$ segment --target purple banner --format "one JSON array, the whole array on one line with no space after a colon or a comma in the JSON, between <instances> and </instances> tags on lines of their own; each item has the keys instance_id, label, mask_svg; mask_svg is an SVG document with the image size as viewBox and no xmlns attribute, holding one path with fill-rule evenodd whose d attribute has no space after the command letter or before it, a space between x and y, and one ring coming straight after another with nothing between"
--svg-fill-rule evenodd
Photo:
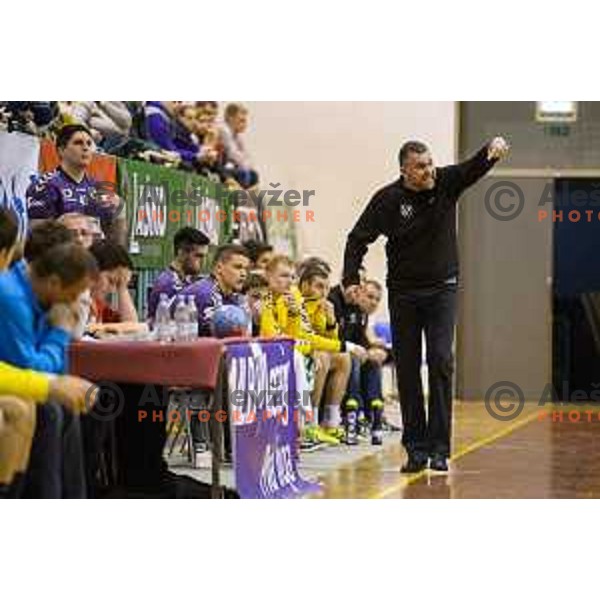
<instances>
[{"instance_id":1,"label":"purple banner","mask_svg":"<svg viewBox=\"0 0 600 600\"><path fill-rule=\"evenodd\" d=\"M299 400L296 390L296 377L294 367L293 340L256 341L227 343L228 393L229 397L236 483L237 490L242 498L255 499L298 497L320 489L318 485L301 479L298 472L296 447L298 434Z\"/></svg>"}]
</instances>

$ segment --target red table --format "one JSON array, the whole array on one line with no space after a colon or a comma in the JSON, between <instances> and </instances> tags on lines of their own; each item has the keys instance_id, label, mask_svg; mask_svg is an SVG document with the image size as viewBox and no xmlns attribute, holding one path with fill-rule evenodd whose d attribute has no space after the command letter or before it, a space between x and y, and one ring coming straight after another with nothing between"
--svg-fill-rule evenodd
<instances>
[{"instance_id":1,"label":"red table","mask_svg":"<svg viewBox=\"0 0 600 600\"><path fill-rule=\"evenodd\" d=\"M214 397L215 411L221 409L222 395L219 390L225 347L221 340L210 338L201 338L193 342L165 344L155 342L133 341L109 341L77 342L70 347L70 372L97 383L152 385L190 388L210 392ZM222 448L222 427L213 426L211 434L215 434L211 442L212 460L213 492L220 490L219 476Z\"/></svg>"}]
</instances>

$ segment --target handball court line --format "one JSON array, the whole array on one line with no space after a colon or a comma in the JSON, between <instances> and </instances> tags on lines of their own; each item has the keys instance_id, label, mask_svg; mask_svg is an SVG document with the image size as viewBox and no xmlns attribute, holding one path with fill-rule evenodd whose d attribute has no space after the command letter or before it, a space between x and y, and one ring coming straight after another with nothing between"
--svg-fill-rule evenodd
<instances>
[{"instance_id":1,"label":"handball court line","mask_svg":"<svg viewBox=\"0 0 600 600\"><path fill-rule=\"evenodd\" d=\"M488 436L482 438L460 449L450 457L450 467L452 470L452 464L469 454L476 452L482 448L490 445L497 441L510 435L516 431L539 419L538 413L534 412L528 416L518 420L511 424ZM369 496L369 499L383 499L425 478L429 473L426 469L420 473L407 476L401 476L401 481L378 492Z\"/></svg>"}]
</instances>

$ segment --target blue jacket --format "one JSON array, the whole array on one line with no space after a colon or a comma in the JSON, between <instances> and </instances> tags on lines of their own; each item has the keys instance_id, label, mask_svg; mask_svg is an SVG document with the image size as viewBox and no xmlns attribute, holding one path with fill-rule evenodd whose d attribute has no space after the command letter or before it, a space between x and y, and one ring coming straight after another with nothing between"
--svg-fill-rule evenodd
<instances>
[{"instance_id":1,"label":"blue jacket","mask_svg":"<svg viewBox=\"0 0 600 600\"><path fill-rule=\"evenodd\" d=\"M67 370L67 350L70 340L69 334L62 329L51 326L48 321L45 312L33 292L28 276L26 262L20 261L9 271L0 274L0 360L22 368L26 368L44 372L60 374Z\"/></svg>"}]
</instances>

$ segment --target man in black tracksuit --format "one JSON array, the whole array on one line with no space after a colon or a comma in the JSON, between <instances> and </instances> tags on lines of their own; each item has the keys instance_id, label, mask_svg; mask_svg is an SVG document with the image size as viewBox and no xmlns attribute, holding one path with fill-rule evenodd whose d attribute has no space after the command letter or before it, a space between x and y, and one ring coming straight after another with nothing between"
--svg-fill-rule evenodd
<instances>
[{"instance_id":1,"label":"man in black tracksuit","mask_svg":"<svg viewBox=\"0 0 600 600\"><path fill-rule=\"evenodd\" d=\"M345 251L343 283L347 285L359 282L359 270L369 245L381 235L386 236L388 300L403 422L403 443L408 453L408 462L401 468L404 473L420 472L429 465L433 470L446 471L450 448L452 407L453 347L458 269L458 256L456 238L456 204L461 193L480 179L509 151L504 139L496 138L470 159L461 164L435 169L429 150L421 142L406 142L399 153L401 178L379 190L371 200L348 237ZM426 418L420 372L422 356L422 331L425 335L429 376L428 418Z\"/></svg>"}]
</instances>

